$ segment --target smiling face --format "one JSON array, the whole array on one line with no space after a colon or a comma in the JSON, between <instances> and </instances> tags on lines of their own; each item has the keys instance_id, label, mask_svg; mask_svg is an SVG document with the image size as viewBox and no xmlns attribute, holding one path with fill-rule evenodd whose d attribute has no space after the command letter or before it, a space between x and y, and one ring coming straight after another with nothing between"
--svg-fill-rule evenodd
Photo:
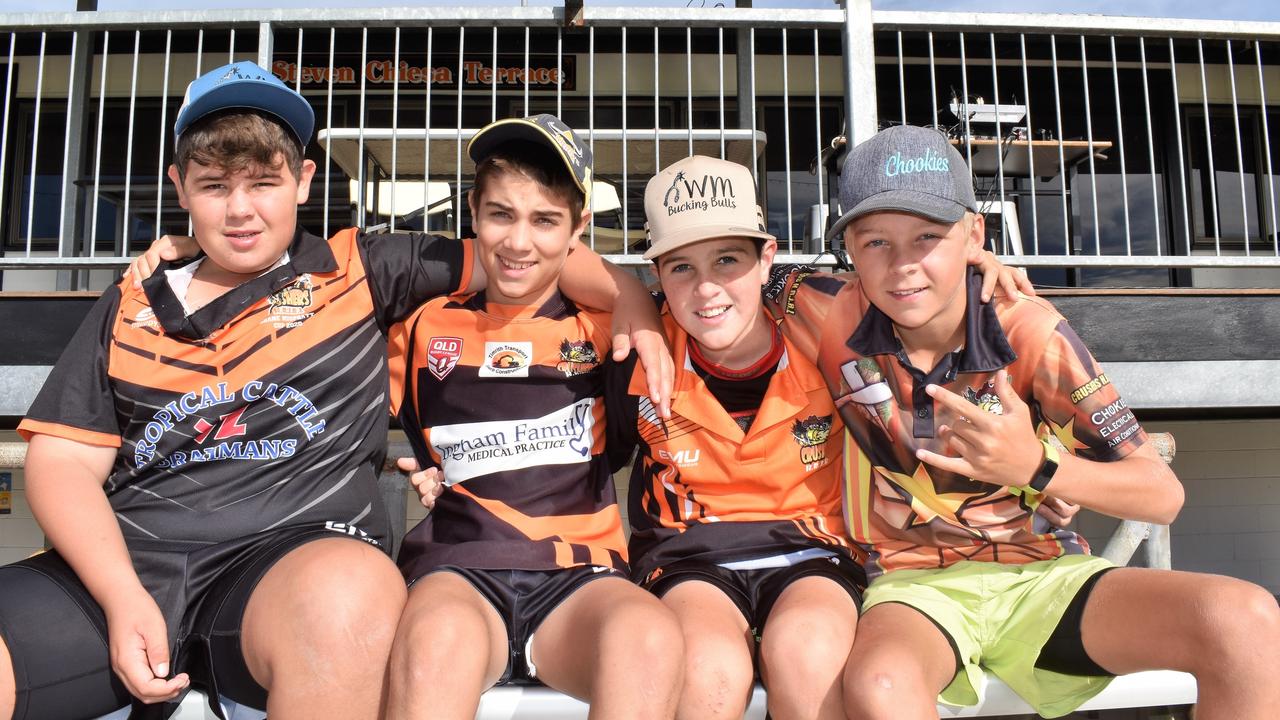
<instances>
[{"instance_id":1,"label":"smiling face","mask_svg":"<svg viewBox=\"0 0 1280 720\"><path fill-rule=\"evenodd\" d=\"M503 304L540 305L555 292L558 278L568 254L576 244L591 215L586 210L574 217L569 203L537 181L517 172L508 171L495 174L486 182L482 193L472 192L469 200L477 242L478 257L487 275L486 300Z\"/></svg>"},{"instance_id":2,"label":"smiling face","mask_svg":"<svg viewBox=\"0 0 1280 720\"><path fill-rule=\"evenodd\" d=\"M947 224L905 213L887 211L868 214L853 220L846 229L844 238L869 301L891 318L908 350L924 347L947 352L954 349L956 340L963 342L963 320L966 302L965 277L970 246L983 244L984 228L982 216L968 213L959 222Z\"/></svg>"},{"instance_id":3,"label":"smiling face","mask_svg":"<svg viewBox=\"0 0 1280 720\"><path fill-rule=\"evenodd\" d=\"M232 280L242 275L245 280L257 275L277 262L292 242L297 224L297 207L307 200L315 165L310 159L302 163L300 174L297 178L279 153L271 165L251 164L238 171L189 161L181 177L176 166L170 166L168 174L177 189L180 205L189 212L196 241L208 257L206 263L213 265L205 272L216 271Z\"/></svg>"},{"instance_id":4,"label":"smiling face","mask_svg":"<svg viewBox=\"0 0 1280 720\"><path fill-rule=\"evenodd\" d=\"M731 369L744 369L760 359L770 348L773 336L770 323L762 311L761 288L766 280L776 249L775 240L763 241L758 253L755 240L729 237L706 240L682 246L660 256L655 261L658 277L675 321L687 331L707 359Z\"/></svg>"}]
</instances>

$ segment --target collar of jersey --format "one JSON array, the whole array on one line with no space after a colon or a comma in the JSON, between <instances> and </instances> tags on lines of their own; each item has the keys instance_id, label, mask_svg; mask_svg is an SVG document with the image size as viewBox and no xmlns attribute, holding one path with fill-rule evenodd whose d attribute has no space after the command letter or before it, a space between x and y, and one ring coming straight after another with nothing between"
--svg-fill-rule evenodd
<instances>
[{"instance_id":1,"label":"collar of jersey","mask_svg":"<svg viewBox=\"0 0 1280 720\"><path fill-rule=\"evenodd\" d=\"M1017 357L999 323L994 303L981 303L981 277L970 267L966 279L967 300L965 318L966 340L959 352L959 360L954 371L958 373L979 373L992 372L1013 363ZM901 345L894 331L892 320L876 306L870 305L854 333L846 343L849 348L863 357L879 355L897 355Z\"/></svg>"},{"instance_id":2,"label":"collar of jersey","mask_svg":"<svg viewBox=\"0 0 1280 720\"><path fill-rule=\"evenodd\" d=\"M337 263L329 244L323 239L305 232L299 227L288 250L288 261L238 286L188 315L167 281L165 271L173 266L164 262L143 284L143 289L159 322L167 334L194 340L204 339L258 301L292 282L303 273L331 272L337 269Z\"/></svg>"}]
</instances>

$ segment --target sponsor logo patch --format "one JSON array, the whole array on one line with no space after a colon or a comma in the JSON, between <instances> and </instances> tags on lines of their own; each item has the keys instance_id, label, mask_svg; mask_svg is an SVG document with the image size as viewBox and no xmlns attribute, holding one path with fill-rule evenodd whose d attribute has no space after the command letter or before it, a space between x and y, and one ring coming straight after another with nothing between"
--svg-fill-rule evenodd
<instances>
[{"instance_id":1,"label":"sponsor logo patch","mask_svg":"<svg viewBox=\"0 0 1280 720\"><path fill-rule=\"evenodd\" d=\"M485 359L478 373L480 377L527 377L532 354L532 342L485 342Z\"/></svg>"},{"instance_id":2,"label":"sponsor logo patch","mask_svg":"<svg viewBox=\"0 0 1280 720\"><path fill-rule=\"evenodd\" d=\"M1110 380L1106 374L1102 373L1083 385L1077 388L1071 393L1070 398L1071 402L1076 405L1102 388L1110 384Z\"/></svg>"},{"instance_id":3,"label":"sponsor logo patch","mask_svg":"<svg viewBox=\"0 0 1280 720\"><path fill-rule=\"evenodd\" d=\"M463 344L462 338L452 337L433 337L428 341L427 356L427 363L428 369L437 379L442 380L455 368L461 357Z\"/></svg>"}]
</instances>

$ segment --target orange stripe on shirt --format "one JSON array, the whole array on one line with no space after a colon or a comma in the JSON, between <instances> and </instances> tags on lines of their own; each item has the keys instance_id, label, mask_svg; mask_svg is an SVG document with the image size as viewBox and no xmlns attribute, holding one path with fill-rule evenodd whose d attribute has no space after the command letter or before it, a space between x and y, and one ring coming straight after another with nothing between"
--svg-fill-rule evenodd
<instances>
[{"instance_id":1,"label":"orange stripe on shirt","mask_svg":"<svg viewBox=\"0 0 1280 720\"><path fill-rule=\"evenodd\" d=\"M28 419L24 419L20 424L17 430L20 436L29 443L34 435L43 434L75 441L90 445L118 448L122 445L121 437L117 435L87 430L57 423Z\"/></svg>"}]
</instances>

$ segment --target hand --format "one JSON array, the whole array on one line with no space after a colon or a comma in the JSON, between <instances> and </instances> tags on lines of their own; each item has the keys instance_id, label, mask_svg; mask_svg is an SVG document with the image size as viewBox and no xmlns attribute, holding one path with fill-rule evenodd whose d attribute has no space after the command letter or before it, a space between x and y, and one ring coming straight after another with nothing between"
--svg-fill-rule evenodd
<instances>
[{"instance_id":1,"label":"hand","mask_svg":"<svg viewBox=\"0 0 1280 720\"><path fill-rule=\"evenodd\" d=\"M996 373L994 389L1002 407L1002 415L987 412L957 394L933 384L927 386L926 391L940 407L948 409L957 419L954 425L941 425L937 434L958 457L949 457L921 449L917 450L916 457L929 465L979 481L1010 487L1023 487L1029 484L1043 459L1044 450L1034 433L1029 408L1009 385L1007 371L1002 369Z\"/></svg>"},{"instance_id":2,"label":"hand","mask_svg":"<svg viewBox=\"0 0 1280 720\"><path fill-rule=\"evenodd\" d=\"M1074 517L1079 511L1082 506L1054 497L1044 496L1037 508L1036 512L1058 528L1066 528L1072 521Z\"/></svg>"},{"instance_id":3,"label":"hand","mask_svg":"<svg viewBox=\"0 0 1280 720\"><path fill-rule=\"evenodd\" d=\"M152 274L162 261L172 261L192 257L198 254L200 248L193 237L164 235L153 242L151 246L140 255L134 258L123 275L132 277L134 287L140 287L143 280L147 279Z\"/></svg>"},{"instance_id":4,"label":"hand","mask_svg":"<svg viewBox=\"0 0 1280 720\"><path fill-rule=\"evenodd\" d=\"M674 364L665 334L662 330L619 322L620 313L614 312L613 357L615 361L623 361L634 346L645 373L650 399L662 419L671 419L670 405L674 382Z\"/></svg>"},{"instance_id":5,"label":"hand","mask_svg":"<svg viewBox=\"0 0 1280 720\"><path fill-rule=\"evenodd\" d=\"M397 459L397 468L408 475L410 483L420 496L420 501L425 508L429 510L433 509L437 498L443 493L445 486L440 468L431 467L424 471L420 470L416 459L412 457L402 457Z\"/></svg>"},{"instance_id":6,"label":"hand","mask_svg":"<svg viewBox=\"0 0 1280 720\"><path fill-rule=\"evenodd\" d=\"M131 592L104 608L107 618L110 656L113 669L130 693L144 703L151 704L174 699L190 682L186 672L168 679L170 656L165 621L159 607L149 593L139 586L136 592Z\"/></svg>"},{"instance_id":7,"label":"hand","mask_svg":"<svg viewBox=\"0 0 1280 720\"><path fill-rule=\"evenodd\" d=\"M1015 297L1018 292L1032 296L1036 295L1034 287L1027 277L1024 269L1006 266L991 252L972 245L968 263L976 266L982 277L981 301L986 302L990 301L998 285L1006 296Z\"/></svg>"}]
</instances>

